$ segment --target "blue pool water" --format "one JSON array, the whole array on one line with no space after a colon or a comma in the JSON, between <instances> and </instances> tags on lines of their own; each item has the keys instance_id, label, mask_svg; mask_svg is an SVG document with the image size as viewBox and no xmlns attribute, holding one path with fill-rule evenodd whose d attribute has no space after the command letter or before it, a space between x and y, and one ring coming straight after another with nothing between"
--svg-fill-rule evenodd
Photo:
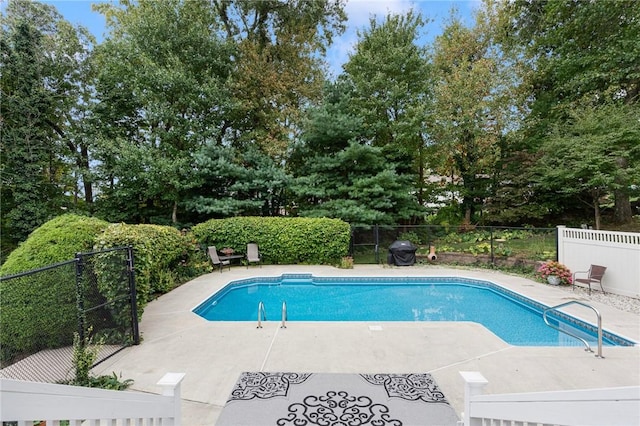
<instances>
[{"instance_id":1,"label":"blue pool water","mask_svg":"<svg viewBox=\"0 0 640 426\"><path fill-rule=\"evenodd\" d=\"M195 308L194 312L208 320L215 321L257 321L258 303L263 302L268 320L280 321L283 301L287 303L287 321L473 321L483 325L509 344L521 346L574 346L583 345L580 341L546 325L541 317L545 306L489 282L460 278L421 277L379 278L312 277L306 273L279 277L255 278L232 282ZM554 313L548 316L555 325L578 334L595 346L597 341L595 327L567 315ZM604 345L634 345L630 341L610 333L604 333Z\"/></svg>"}]
</instances>

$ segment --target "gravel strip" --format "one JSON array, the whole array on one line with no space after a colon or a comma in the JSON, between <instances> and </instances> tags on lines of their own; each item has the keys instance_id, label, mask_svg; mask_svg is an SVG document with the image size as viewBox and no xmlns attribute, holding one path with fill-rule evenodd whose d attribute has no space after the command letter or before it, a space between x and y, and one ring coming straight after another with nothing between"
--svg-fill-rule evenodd
<instances>
[{"instance_id":1,"label":"gravel strip","mask_svg":"<svg viewBox=\"0 0 640 426\"><path fill-rule=\"evenodd\" d=\"M593 290L590 296L588 292L588 289L576 286L573 290L571 286L558 286L560 289L586 300L602 303L618 309L624 311L640 315L640 299L611 293L603 293L599 290Z\"/></svg>"}]
</instances>

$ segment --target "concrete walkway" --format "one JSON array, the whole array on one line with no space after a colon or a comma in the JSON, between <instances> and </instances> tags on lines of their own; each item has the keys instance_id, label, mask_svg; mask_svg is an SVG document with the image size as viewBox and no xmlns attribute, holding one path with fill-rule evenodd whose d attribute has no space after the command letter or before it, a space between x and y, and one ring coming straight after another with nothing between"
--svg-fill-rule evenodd
<instances>
[{"instance_id":1,"label":"concrete walkway","mask_svg":"<svg viewBox=\"0 0 640 426\"><path fill-rule=\"evenodd\" d=\"M560 289L523 278L492 271L452 269L430 266L394 267L373 265L357 266L351 271L327 266L292 266L238 267L201 276L150 303L145 310L140 326L143 341L140 345L128 348L94 369L95 374L119 374L124 379L134 379L132 390L161 393L155 383L167 372L185 372L186 376L182 386L183 426L214 425L240 373L245 371L355 373L397 373L430 372L458 414L463 410L464 385L458 371L480 371L488 380L487 393L504 393L640 385L640 347L603 347L604 359L600 359L578 347L518 347L507 344L477 323L433 322L289 322L286 329L281 329L279 321L265 322L263 329L256 329L256 322L208 322L190 311L201 302L230 281L255 276L278 276L284 273L311 273L317 276L443 276L476 278L491 281L552 307L575 297ZM604 329L640 343L640 317L597 302L588 302L602 313ZM576 306L564 311L595 324L595 315L591 310Z\"/></svg>"}]
</instances>

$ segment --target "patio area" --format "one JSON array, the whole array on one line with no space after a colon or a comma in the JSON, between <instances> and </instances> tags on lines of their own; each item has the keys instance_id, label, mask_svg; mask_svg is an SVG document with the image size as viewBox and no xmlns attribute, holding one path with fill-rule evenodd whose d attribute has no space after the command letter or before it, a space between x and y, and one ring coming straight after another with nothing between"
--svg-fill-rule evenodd
<instances>
[{"instance_id":1,"label":"patio area","mask_svg":"<svg viewBox=\"0 0 640 426\"><path fill-rule=\"evenodd\" d=\"M339 269L328 266L277 266L239 267L202 276L151 302L145 309L140 326L143 341L140 345L128 348L94 369L95 374L117 374L134 381L132 390L160 393L156 383L166 372L186 372L182 388L182 412L184 425L214 425L242 372L265 372L391 374L430 373L458 415L462 412L464 391L459 371L480 371L489 381L486 393L504 393L640 385L640 347L604 347L604 359L599 359L581 347L518 347L507 344L479 324L447 322L289 322L286 329L280 328L280 320L263 322L263 329L256 328L256 322L208 322L190 311L198 304L232 280L256 276L278 276L284 273L311 273L317 276L432 276L465 277L490 281L549 306L553 306L582 296L523 278L492 271L453 269L435 266L392 267L378 265L358 265L353 269ZM605 329L637 342L640 342L640 317L597 301L586 301L601 312ZM564 311L591 323L595 323L595 315L591 310L573 306Z\"/></svg>"}]
</instances>

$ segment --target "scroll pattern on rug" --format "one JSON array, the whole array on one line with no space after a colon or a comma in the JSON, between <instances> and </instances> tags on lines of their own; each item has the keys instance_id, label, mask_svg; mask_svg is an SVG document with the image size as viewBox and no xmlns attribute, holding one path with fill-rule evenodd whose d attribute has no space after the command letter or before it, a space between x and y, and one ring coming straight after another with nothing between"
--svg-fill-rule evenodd
<instances>
[{"instance_id":1,"label":"scroll pattern on rug","mask_svg":"<svg viewBox=\"0 0 640 426\"><path fill-rule=\"evenodd\" d=\"M301 425L310 426L316 425L321 426L361 426L365 425L388 426L403 426L402 421L391 418L389 407L383 404L375 403L368 396L353 396L345 391L328 391L323 396L310 395L304 398L303 402L291 404L288 408L289 414L285 417L278 419L276 423L279 426L297 426Z\"/></svg>"},{"instance_id":2,"label":"scroll pattern on rug","mask_svg":"<svg viewBox=\"0 0 640 426\"><path fill-rule=\"evenodd\" d=\"M275 373L253 372L244 372L240 377L234 388L228 401L237 400L249 400L254 398L265 399L281 396L286 396L291 385L299 384L305 382L308 378L312 376L312 373Z\"/></svg>"},{"instance_id":3,"label":"scroll pattern on rug","mask_svg":"<svg viewBox=\"0 0 640 426\"><path fill-rule=\"evenodd\" d=\"M372 384L384 386L388 396L400 398L407 400L421 400L428 403L444 403L449 404L444 395L437 385L431 374L425 373L420 374L360 374L366 381Z\"/></svg>"}]
</instances>

